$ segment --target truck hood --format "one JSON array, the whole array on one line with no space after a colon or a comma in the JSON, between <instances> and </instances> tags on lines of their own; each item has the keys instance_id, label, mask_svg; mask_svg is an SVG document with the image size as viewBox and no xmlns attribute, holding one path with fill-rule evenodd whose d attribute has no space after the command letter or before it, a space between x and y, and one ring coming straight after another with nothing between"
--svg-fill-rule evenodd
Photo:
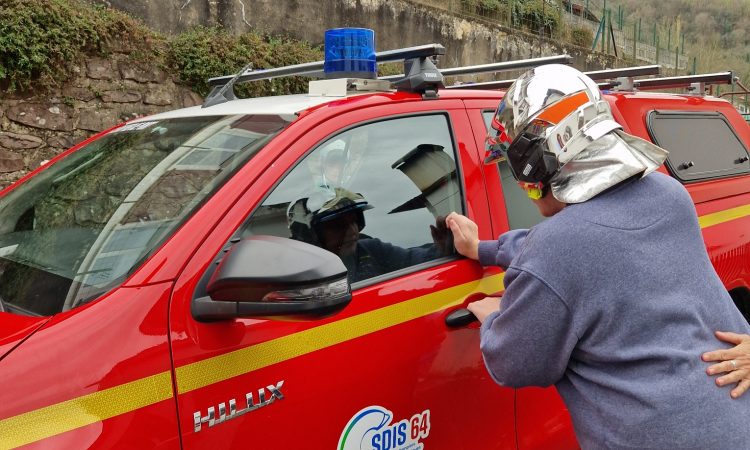
<instances>
[{"instance_id":1,"label":"truck hood","mask_svg":"<svg viewBox=\"0 0 750 450\"><path fill-rule=\"evenodd\" d=\"M0 312L0 361L9 353L40 328L51 318L47 317L32 317Z\"/></svg>"}]
</instances>

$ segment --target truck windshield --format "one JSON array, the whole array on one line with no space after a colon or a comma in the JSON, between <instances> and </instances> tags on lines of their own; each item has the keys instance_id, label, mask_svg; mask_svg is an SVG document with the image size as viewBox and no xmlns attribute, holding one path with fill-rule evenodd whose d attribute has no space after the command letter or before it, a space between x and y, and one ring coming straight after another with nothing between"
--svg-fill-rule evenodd
<instances>
[{"instance_id":1,"label":"truck windshield","mask_svg":"<svg viewBox=\"0 0 750 450\"><path fill-rule=\"evenodd\" d=\"M236 168L244 164L294 118L275 115L243 115L181 118L130 123L115 130L72 153L0 198L0 295L7 311L30 315L50 315L69 309L96 298L121 282L190 216L192 212L225 182Z\"/></svg>"}]
</instances>

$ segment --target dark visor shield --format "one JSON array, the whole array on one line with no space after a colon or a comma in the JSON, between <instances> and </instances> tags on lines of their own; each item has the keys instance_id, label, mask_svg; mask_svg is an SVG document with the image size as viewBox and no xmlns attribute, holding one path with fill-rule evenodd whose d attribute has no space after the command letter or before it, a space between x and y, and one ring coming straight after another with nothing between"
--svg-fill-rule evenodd
<instances>
[{"instance_id":1,"label":"dark visor shield","mask_svg":"<svg viewBox=\"0 0 750 450\"><path fill-rule=\"evenodd\" d=\"M557 169L556 159L553 154L544 151L544 138L535 135L527 132L523 132L513 140L507 151L507 156L508 164L512 174L517 181L529 183L538 183L547 184L550 178L553 176Z\"/></svg>"}]
</instances>

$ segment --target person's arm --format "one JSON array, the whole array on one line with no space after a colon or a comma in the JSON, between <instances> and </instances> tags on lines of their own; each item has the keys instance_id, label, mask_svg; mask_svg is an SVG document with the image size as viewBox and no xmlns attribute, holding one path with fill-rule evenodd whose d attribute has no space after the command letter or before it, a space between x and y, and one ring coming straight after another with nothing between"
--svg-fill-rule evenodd
<instances>
[{"instance_id":1,"label":"person's arm","mask_svg":"<svg viewBox=\"0 0 750 450\"><path fill-rule=\"evenodd\" d=\"M512 230L502 234L497 240L489 241L480 241L478 248L478 261L484 266L498 266L504 269L510 266L511 262L520 251L525 240L529 230L525 229Z\"/></svg>"},{"instance_id":2,"label":"person's arm","mask_svg":"<svg viewBox=\"0 0 750 450\"><path fill-rule=\"evenodd\" d=\"M717 338L727 343L736 344L734 348L716 350L704 353L702 359L708 362L719 362L708 367L707 370L707 375L726 374L715 379L718 386L723 386L736 383L736 387L730 391L731 397L736 399L742 396L750 387L750 335L744 334L739 334L728 332L718 331L715 333Z\"/></svg>"},{"instance_id":3,"label":"person's arm","mask_svg":"<svg viewBox=\"0 0 750 450\"><path fill-rule=\"evenodd\" d=\"M500 309L486 316L481 327L481 348L487 368L494 380L500 385L513 387L534 386L549 386L561 379L567 367L570 356L578 340L574 327L573 315L564 302L546 283L527 272L511 268L506 273L506 290L501 303ZM479 302L488 302L487 307L498 301L490 298Z\"/></svg>"}]
</instances>

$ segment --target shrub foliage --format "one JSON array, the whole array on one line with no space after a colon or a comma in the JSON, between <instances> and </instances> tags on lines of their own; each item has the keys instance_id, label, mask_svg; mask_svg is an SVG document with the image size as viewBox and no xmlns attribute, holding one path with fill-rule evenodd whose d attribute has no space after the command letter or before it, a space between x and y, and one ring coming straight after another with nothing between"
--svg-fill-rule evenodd
<instances>
[{"instance_id":1,"label":"shrub foliage","mask_svg":"<svg viewBox=\"0 0 750 450\"><path fill-rule=\"evenodd\" d=\"M75 0L0 0L0 91L9 91L50 88L71 77L74 65L80 66L87 56L105 56L114 52L126 53L135 60L164 67L179 79L198 93L205 95L209 90L206 82L208 78L235 73L251 62L253 70L307 62L322 59L322 50L306 43L286 38L265 36L252 32L236 36L221 29L198 27L169 39L151 30L124 13ZM238 95L249 96L302 92L307 88L307 79L293 77L237 86Z\"/></svg>"},{"instance_id":2,"label":"shrub foliage","mask_svg":"<svg viewBox=\"0 0 750 450\"><path fill-rule=\"evenodd\" d=\"M265 37L253 32L235 36L219 28L197 27L178 36L169 42L167 52L169 65L175 69L180 78L197 92L204 95L209 91L207 80L212 77L236 73L248 64L255 70L313 61L322 59L322 51L306 43L289 39ZM261 96L276 93L298 93L306 91L308 79L297 77L287 77L267 81L237 85L236 92L241 96Z\"/></svg>"},{"instance_id":3,"label":"shrub foliage","mask_svg":"<svg viewBox=\"0 0 750 450\"><path fill-rule=\"evenodd\" d=\"M70 75L72 63L80 62L84 54L97 54L104 55L116 48L131 51L138 42L138 48L149 48L156 36L127 15L113 10L83 4L78 0L1 0L0 5L0 86L9 90L28 89L33 82L39 81L45 87L65 79Z\"/></svg>"}]
</instances>

